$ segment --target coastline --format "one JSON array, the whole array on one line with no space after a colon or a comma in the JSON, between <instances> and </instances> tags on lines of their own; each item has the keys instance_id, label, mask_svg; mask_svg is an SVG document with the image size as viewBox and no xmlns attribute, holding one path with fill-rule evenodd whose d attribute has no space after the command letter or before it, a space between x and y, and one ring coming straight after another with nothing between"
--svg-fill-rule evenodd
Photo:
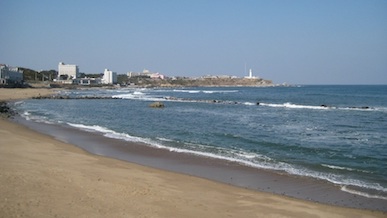
<instances>
[{"instance_id":1,"label":"coastline","mask_svg":"<svg viewBox=\"0 0 387 218\"><path fill-rule=\"evenodd\" d=\"M306 217L314 215L320 217L351 217L355 216L372 217L384 217L386 213L326 205L248 189L237 187L192 176L166 171L92 154L85 151L70 143L65 143L47 135L36 132L24 126L8 120L0 120L0 152L1 158L0 183L5 185L0 188L0 194L5 199L0 205L2 216L10 217L19 215L51 217L55 215L64 216L92 216L137 217L141 216L160 217L196 217L200 216L213 217L223 217L227 216L242 217L260 217L275 216ZM28 94L28 89L26 94L17 99L24 99ZM15 96L7 96L6 101L11 99ZM0 90L2 99L5 93Z\"/></svg>"}]
</instances>

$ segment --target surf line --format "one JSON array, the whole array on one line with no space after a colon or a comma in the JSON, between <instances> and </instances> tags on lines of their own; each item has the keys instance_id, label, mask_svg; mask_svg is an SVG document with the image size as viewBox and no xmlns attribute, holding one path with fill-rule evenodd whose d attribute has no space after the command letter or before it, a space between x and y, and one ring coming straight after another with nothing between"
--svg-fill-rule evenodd
<instances>
[{"instance_id":1,"label":"surf line","mask_svg":"<svg viewBox=\"0 0 387 218\"><path fill-rule=\"evenodd\" d=\"M323 104L319 106L315 106L297 105L288 103L282 104L274 104L258 102L254 103L244 102L233 101L217 100L200 100L187 98L167 97L163 97L164 100L171 101L189 102L208 103L227 104L231 104L238 105L236 104L253 105L261 106L282 107L288 108L305 109L351 109L366 110L370 110L375 109L368 106L352 107L348 107L342 108L330 106ZM111 96L79 96L57 95L52 95L50 96L40 96L32 98L34 99L49 99L68 100L72 99L83 100L93 100L116 99L122 99L117 97Z\"/></svg>"},{"instance_id":2,"label":"surf line","mask_svg":"<svg viewBox=\"0 0 387 218\"><path fill-rule=\"evenodd\" d=\"M238 104L251 105L263 106L280 107L285 107L299 109L357 109L364 110L373 109L372 107L366 106L354 107L356 106L350 107L346 107L342 108L338 107L330 106L323 104L317 106L299 105L287 103L281 104L274 104L259 102L254 103L244 102L235 101L215 100L202 100L186 98L168 97L164 97L165 100L170 101L190 102L205 103L229 104L234 104L234 105Z\"/></svg>"}]
</instances>

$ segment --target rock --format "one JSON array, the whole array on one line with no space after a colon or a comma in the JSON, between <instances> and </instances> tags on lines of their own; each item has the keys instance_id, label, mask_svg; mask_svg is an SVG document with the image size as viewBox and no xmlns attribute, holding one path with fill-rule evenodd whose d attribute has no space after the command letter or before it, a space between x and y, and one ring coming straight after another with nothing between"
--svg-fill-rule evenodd
<instances>
[{"instance_id":1,"label":"rock","mask_svg":"<svg viewBox=\"0 0 387 218\"><path fill-rule=\"evenodd\" d=\"M155 103L151 103L149 106L149 107L158 108L163 108L164 106L165 105L161 102L154 102Z\"/></svg>"},{"instance_id":2,"label":"rock","mask_svg":"<svg viewBox=\"0 0 387 218\"><path fill-rule=\"evenodd\" d=\"M4 117L8 118L14 116L16 113L8 106L7 102L3 101L0 101L0 117Z\"/></svg>"}]
</instances>

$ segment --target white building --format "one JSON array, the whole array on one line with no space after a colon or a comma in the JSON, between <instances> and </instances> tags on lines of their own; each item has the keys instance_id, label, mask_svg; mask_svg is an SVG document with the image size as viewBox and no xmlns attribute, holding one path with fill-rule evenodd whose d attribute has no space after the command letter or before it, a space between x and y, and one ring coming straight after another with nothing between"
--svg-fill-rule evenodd
<instances>
[{"instance_id":1,"label":"white building","mask_svg":"<svg viewBox=\"0 0 387 218\"><path fill-rule=\"evenodd\" d=\"M151 79L159 79L164 80L165 76L159 73L152 73L150 76Z\"/></svg>"},{"instance_id":2,"label":"white building","mask_svg":"<svg viewBox=\"0 0 387 218\"><path fill-rule=\"evenodd\" d=\"M77 65L64 64L63 62L60 62L58 66L58 78L59 80L63 80L64 78L68 80L73 79L75 79L79 77L79 69Z\"/></svg>"},{"instance_id":3,"label":"white building","mask_svg":"<svg viewBox=\"0 0 387 218\"><path fill-rule=\"evenodd\" d=\"M127 75L129 78L132 77L140 76L140 73L136 72L127 72Z\"/></svg>"},{"instance_id":4,"label":"white building","mask_svg":"<svg viewBox=\"0 0 387 218\"><path fill-rule=\"evenodd\" d=\"M23 81L23 72L17 68L11 67L4 65L0 65L0 84L7 84L22 83Z\"/></svg>"},{"instance_id":5,"label":"white building","mask_svg":"<svg viewBox=\"0 0 387 218\"><path fill-rule=\"evenodd\" d=\"M109 70L107 69L105 69L102 81L102 83L107 84L113 84L117 83L117 73Z\"/></svg>"}]
</instances>

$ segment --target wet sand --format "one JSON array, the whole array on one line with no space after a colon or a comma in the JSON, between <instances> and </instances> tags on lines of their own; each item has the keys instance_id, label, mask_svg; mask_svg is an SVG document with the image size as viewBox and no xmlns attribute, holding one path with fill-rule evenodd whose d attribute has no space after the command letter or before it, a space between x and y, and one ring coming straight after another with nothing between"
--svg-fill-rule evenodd
<instances>
[{"instance_id":1,"label":"wet sand","mask_svg":"<svg viewBox=\"0 0 387 218\"><path fill-rule=\"evenodd\" d=\"M0 217L107 217L255 217L386 217L386 213L327 205L239 187L209 180L196 176L206 177L206 171L213 175L213 169L220 170L218 174L225 183L235 184L230 180L247 181L253 173L241 174L241 178L228 178L221 163L210 159L205 161L167 151L163 152L130 142L122 148L122 142L99 138L91 133L80 134L75 137L68 137L67 131L76 131L73 129L63 130L61 135L52 128L56 138L35 131L25 126L6 120L0 120L0 209ZM122 153L134 153L129 157L140 159L154 168L115 159L96 155L114 151L115 155L120 154L119 149L123 149ZM260 183L274 184L271 175L260 174ZM175 165L177 170L188 171L189 175L163 170ZM75 146L71 140L86 145L93 154ZM276 189L284 184L291 184L292 180L277 178L282 182L279 186L271 185L272 189ZM0 89L2 99L20 99L27 97L8 96ZM229 169L239 172L242 166L229 164ZM117 147L116 151L106 148L106 144ZM50 130L44 133L50 134Z\"/></svg>"}]
</instances>

